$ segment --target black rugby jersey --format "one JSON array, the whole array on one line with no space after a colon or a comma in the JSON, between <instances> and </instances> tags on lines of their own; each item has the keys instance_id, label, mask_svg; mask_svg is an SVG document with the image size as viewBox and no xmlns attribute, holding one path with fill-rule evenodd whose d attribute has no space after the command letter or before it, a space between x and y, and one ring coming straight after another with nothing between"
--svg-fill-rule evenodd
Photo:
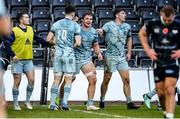
<instances>
[{"instance_id":1,"label":"black rugby jersey","mask_svg":"<svg viewBox=\"0 0 180 119\"><path fill-rule=\"evenodd\" d=\"M157 65L162 66L172 65L176 64L176 60L175 59L171 59L171 55L173 50L175 50L180 49L180 22L176 21L174 21L169 25L167 26L162 23L161 20L151 20L153 21L149 21L145 26L146 26L146 30L147 34L151 36L151 39L153 44L153 48L158 55Z\"/></svg>"}]
</instances>

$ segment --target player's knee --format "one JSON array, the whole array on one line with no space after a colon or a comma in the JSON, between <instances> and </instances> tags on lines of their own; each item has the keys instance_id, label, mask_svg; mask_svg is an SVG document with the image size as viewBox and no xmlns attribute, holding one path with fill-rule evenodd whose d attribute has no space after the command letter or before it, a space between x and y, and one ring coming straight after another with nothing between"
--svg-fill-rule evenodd
<instances>
[{"instance_id":1,"label":"player's knee","mask_svg":"<svg viewBox=\"0 0 180 119\"><path fill-rule=\"evenodd\" d=\"M124 78L123 81L124 85L129 85L130 83L130 82L129 78Z\"/></svg>"},{"instance_id":2,"label":"player's knee","mask_svg":"<svg viewBox=\"0 0 180 119\"><path fill-rule=\"evenodd\" d=\"M175 90L173 86L168 86L170 87L165 87L165 91L167 95L174 95Z\"/></svg>"},{"instance_id":3,"label":"player's knee","mask_svg":"<svg viewBox=\"0 0 180 119\"><path fill-rule=\"evenodd\" d=\"M96 72L88 72L90 73L86 73L85 75L91 84L92 83L96 83Z\"/></svg>"}]
</instances>

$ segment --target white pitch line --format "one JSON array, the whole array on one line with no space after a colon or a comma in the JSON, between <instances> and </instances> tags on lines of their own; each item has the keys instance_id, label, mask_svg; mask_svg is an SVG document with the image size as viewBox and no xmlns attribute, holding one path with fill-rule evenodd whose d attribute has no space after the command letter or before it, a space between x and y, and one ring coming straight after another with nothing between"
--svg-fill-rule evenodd
<instances>
[{"instance_id":1,"label":"white pitch line","mask_svg":"<svg viewBox=\"0 0 180 119\"><path fill-rule=\"evenodd\" d=\"M94 114L102 116L105 116L117 118L130 118L128 117L127 117L119 115L115 115L104 113L100 113L92 111L87 111L74 109L70 109L73 111L86 113L90 114Z\"/></svg>"}]
</instances>

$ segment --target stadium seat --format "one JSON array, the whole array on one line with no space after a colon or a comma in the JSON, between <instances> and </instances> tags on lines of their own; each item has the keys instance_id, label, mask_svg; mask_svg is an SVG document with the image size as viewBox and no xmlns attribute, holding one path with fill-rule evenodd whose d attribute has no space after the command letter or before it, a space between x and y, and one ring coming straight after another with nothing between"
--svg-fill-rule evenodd
<instances>
[{"instance_id":1,"label":"stadium seat","mask_svg":"<svg viewBox=\"0 0 180 119\"><path fill-rule=\"evenodd\" d=\"M79 18L82 18L83 14L87 12L91 12L91 9L87 8L88 9L78 9L77 12Z\"/></svg>"},{"instance_id":2,"label":"stadium seat","mask_svg":"<svg viewBox=\"0 0 180 119\"><path fill-rule=\"evenodd\" d=\"M140 67L145 68L153 67L152 66L152 61L148 58L142 58L140 61Z\"/></svg>"},{"instance_id":3,"label":"stadium seat","mask_svg":"<svg viewBox=\"0 0 180 119\"><path fill-rule=\"evenodd\" d=\"M96 8L100 8L105 7L103 8L107 7L112 8L113 7L112 2L111 0L94 0L93 2L93 6L92 6L94 11L96 11Z\"/></svg>"},{"instance_id":4,"label":"stadium seat","mask_svg":"<svg viewBox=\"0 0 180 119\"><path fill-rule=\"evenodd\" d=\"M50 19L51 17L50 13L49 8L45 7L35 7L34 9L33 7L32 16L32 20L39 19Z\"/></svg>"},{"instance_id":5,"label":"stadium seat","mask_svg":"<svg viewBox=\"0 0 180 119\"><path fill-rule=\"evenodd\" d=\"M113 18L113 14L112 9L103 9L99 10L97 14L98 16L98 20L107 19L112 19Z\"/></svg>"},{"instance_id":6,"label":"stadium seat","mask_svg":"<svg viewBox=\"0 0 180 119\"><path fill-rule=\"evenodd\" d=\"M31 4L32 8L37 7L50 7L49 0L31 0Z\"/></svg>"},{"instance_id":7,"label":"stadium seat","mask_svg":"<svg viewBox=\"0 0 180 119\"><path fill-rule=\"evenodd\" d=\"M136 49L138 48L142 48L138 35L139 34L132 34L132 47Z\"/></svg>"},{"instance_id":8,"label":"stadium seat","mask_svg":"<svg viewBox=\"0 0 180 119\"><path fill-rule=\"evenodd\" d=\"M34 27L35 31L39 33L40 32L49 32L50 28L50 25L51 21L47 20L35 20L34 23Z\"/></svg>"},{"instance_id":9,"label":"stadium seat","mask_svg":"<svg viewBox=\"0 0 180 119\"><path fill-rule=\"evenodd\" d=\"M171 5L175 8L177 8L176 1L174 0L158 0L157 3L158 10L159 10L163 7L167 5Z\"/></svg>"},{"instance_id":10,"label":"stadium seat","mask_svg":"<svg viewBox=\"0 0 180 119\"><path fill-rule=\"evenodd\" d=\"M11 8L16 7L29 7L29 5L28 0L10 0L10 4Z\"/></svg>"},{"instance_id":11,"label":"stadium seat","mask_svg":"<svg viewBox=\"0 0 180 119\"><path fill-rule=\"evenodd\" d=\"M126 21L131 27L131 31L132 33L136 33L139 32L139 31L141 27L141 24L140 26L139 21L135 20L130 20L132 21L128 20Z\"/></svg>"},{"instance_id":12,"label":"stadium seat","mask_svg":"<svg viewBox=\"0 0 180 119\"><path fill-rule=\"evenodd\" d=\"M142 22L145 23L150 20L153 19L159 19L160 17L159 18L159 13L154 10L149 10L151 9L147 10L143 10L141 13L142 18L141 16L142 20Z\"/></svg>"},{"instance_id":13,"label":"stadium seat","mask_svg":"<svg viewBox=\"0 0 180 119\"><path fill-rule=\"evenodd\" d=\"M155 10L156 5L155 4L154 0L135 0L135 3L137 11L140 11L145 8L145 9L150 8Z\"/></svg>"},{"instance_id":14,"label":"stadium seat","mask_svg":"<svg viewBox=\"0 0 180 119\"><path fill-rule=\"evenodd\" d=\"M45 59L41 58L34 58L33 60L33 64L37 67L42 67L43 65L43 60Z\"/></svg>"},{"instance_id":15,"label":"stadium seat","mask_svg":"<svg viewBox=\"0 0 180 119\"><path fill-rule=\"evenodd\" d=\"M74 5L76 8L79 7L90 7L91 8L92 1L90 0L73 0Z\"/></svg>"},{"instance_id":16,"label":"stadium seat","mask_svg":"<svg viewBox=\"0 0 180 119\"><path fill-rule=\"evenodd\" d=\"M10 14L11 12L11 17L12 19L16 19L17 18L17 14L23 11L27 12L28 14L29 12L29 11L28 7L14 7L12 8Z\"/></svg>"},{"instance_id":17,"label":"stadium seat","mask_svg":"<svg viewBox=\"0 0 180 119\"><path fill-rule=\"evenodd\" d=\"M143 65L147 66L145 65L144 60L145 62L148 58L149 60L149 58L144 51L137 51L135 54L135 55L137 61L137 65L138 63L140 67L145 67L141 65ZM143 62L144 64L142 64Z\"/></svg>"},{"instance_id":18,"label":"stadium seat","mask_svg":"<svg viewBox=\"0 0 180 119\"><path fill-rule=\"evenodd\" d=\"M54 11L54 22L56 22L56 21L61 19L64 18L65 14L64 9L59 8L55 8Z\"/></svg>"},{"instance_id":19,"label":"stadium seat","mask_svg":"<svg viewBox=\"0 0 180 119\"><path fill-rule=\"evenodd\" d=\"M128 62L128 66L131 68L136 68L137 66L136 67L136 63L135 59L130 59Z\"/></svg>"},{"instance_id":20,"label":"stadium seat","mask_svg":"<svg viewBox=\"0 0 180 119\"><path fill-rule=\"evenodd\" d=\"M139 20L139 18L137 14L138 13L132 10L134 9L124 9L126 14L126 19L129 20Z\"/></svg>"},{"instance_id":21,"label":"stadium seat","mask_svg":"<svg viewBox=\"0 0 180 119\"><path fill-rule=\"evenodd\" d=\"M116 8L118 7L123 8L130 8L134 9L133 0L114 0L115 9Z\"/></svg>"},{"instance_id":22,"label":"stadium seat","mask_svg":"<svg viewBox=\"0 0 180 119\"><path fill-rule=\"evenodd\" d=\"M52 10L53 12L55 8L59 8L64 7L69 3L70 3L70 0L52 0Z\"/></svg>"},{"instance_id":23,"label":"stadium seat","mask_svg":"<svg viewBox=\"0 0 180 119\"><path fill-rule=\"evenodd\" d=\"M180 13L179 11L176 15L175 19L179 21L180 21Z\"/></svg>"}]
</instances>

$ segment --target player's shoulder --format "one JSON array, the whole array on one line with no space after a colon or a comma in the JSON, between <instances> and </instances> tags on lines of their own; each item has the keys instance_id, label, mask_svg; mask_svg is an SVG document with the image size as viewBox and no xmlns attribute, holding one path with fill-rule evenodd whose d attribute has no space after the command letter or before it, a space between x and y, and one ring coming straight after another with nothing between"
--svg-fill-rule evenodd
<instances>
[{"instance_id":1,"label":"player's shoulder","mask_svg":"<svg viewBox=\"0 0 180 119\"><path fill-rule=\"evenodd\" d=\"M124 27L131 28L130 24L129 24L125 22L123 24Z\"/></svg>"}]
</instances>

